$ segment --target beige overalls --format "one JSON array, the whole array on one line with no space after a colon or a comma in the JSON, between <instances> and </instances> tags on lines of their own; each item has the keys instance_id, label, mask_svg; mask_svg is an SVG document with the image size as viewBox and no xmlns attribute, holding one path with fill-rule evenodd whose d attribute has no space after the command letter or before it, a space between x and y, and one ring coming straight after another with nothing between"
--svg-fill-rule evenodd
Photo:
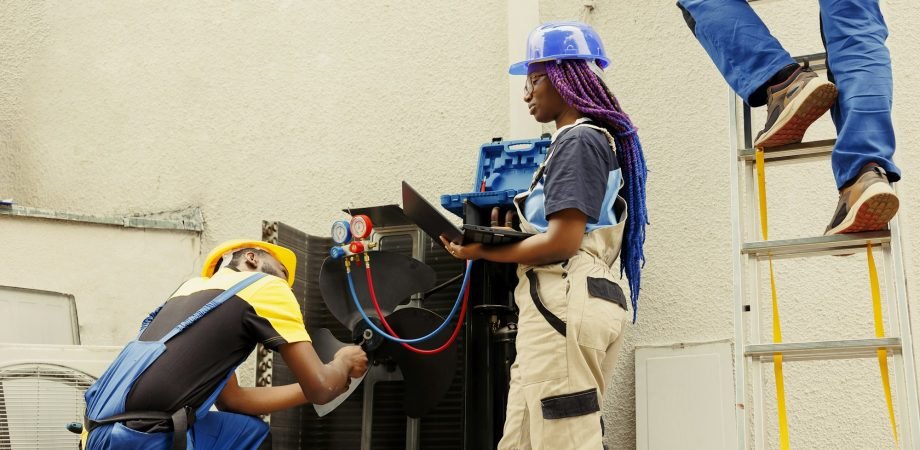
<instances>
[{"instance_id":1,"label":"beige overalls","mask_svg":"<svg viewBox=\"0 0 920 450\"><path fill-rule=\"evenodd\" d=\"M608 381L612 376L623 341L623 332L627 320L626 297L614 280L619 277L612 267L620 252L626 214L625 200L617 197L619 220L616 225L597 229L585 234L579 252L567 261L541 266L518 265L517 273L519 282L515 290L515 301L519 309L516 360L511 369L511 381L503 436L498 446L499 450L524 449L565 450L570 449L601 449L603 428L600 411ZM531 190L514 198L523 231L538 232L523 214L523 204L543 175L546 160L536 172ZM575 126L588 126L604 132L615 153L613 139L605 129L578 122ZM553 156L552 149L546 161Z\"/></svg>"}]
</instances>

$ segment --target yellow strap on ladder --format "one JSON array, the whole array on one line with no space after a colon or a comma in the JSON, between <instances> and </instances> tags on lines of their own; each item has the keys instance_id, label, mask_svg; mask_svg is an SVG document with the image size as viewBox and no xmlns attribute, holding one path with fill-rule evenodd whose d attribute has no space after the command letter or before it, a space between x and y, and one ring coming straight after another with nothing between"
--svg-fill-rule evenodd
<instances>
[{"instance_id":1,"label":"yellow strap on ladder","mask_svg":"<svg viewBox=\"0 0 920 450\"><path fill-rule=\"evenodd\" d=\"M786 412L782 362L782 354L777 352L774 356L774 369L776 382L778 418L780 437L780 449L785 450L789 449L788 426ZM876 338L881 338L885 337L882 315L880 290L877 271L872 251L872 245L870 242L867 246L868 267L873 305ZM762 148L757 148L755 154L757 175L761 224L761 229L763 240L768 240L768 227L766 193L765 184L764 153ZM880 347L877 351L881 377L894 438L897 445L899 441L891 391L887 357L887 349ZM772 300L773 322L773 343L782 343L779 312L772 258L768 255Z\"/></svg>"},{"instance_id":2,"label":"yellow strap on ladder","mask_svg":"<svg viewBox=\"0 0 920 450\"><path fill-rule=\"evenodd\" d=\"M774 363L775 380L777 399L777 408L781 450L789 450L788 424L786 412L782 358L782 353L775 353L773 357ZM768 240L768 222L765 183L764 156L763 148L758 147L755 154L758 183L761 228L763 240ZM772 262L772 256L768 256L772 299L773 325L773 343L782 343L779 312L774 273Z\"/></svg>"},{"instance_id":3,"label":"yellow strap on ladder","mask_svg":"<svg viewBox=\"0 0 920 450\"><path fill-rule=\"evenodd\" d=\"M867 246L867 257L871 291L873 303L873 311L875 326L875 333L877 338L881 338L885 337L881 306L881 298L877 271L873 255L872 246L870 242ZM896 421L891 391L887 357L887 349L880 347L877 351L882 382L887 404L890 421L894 438L896 445L898 442L898 437Z\"/></svg>"}]
</instances>

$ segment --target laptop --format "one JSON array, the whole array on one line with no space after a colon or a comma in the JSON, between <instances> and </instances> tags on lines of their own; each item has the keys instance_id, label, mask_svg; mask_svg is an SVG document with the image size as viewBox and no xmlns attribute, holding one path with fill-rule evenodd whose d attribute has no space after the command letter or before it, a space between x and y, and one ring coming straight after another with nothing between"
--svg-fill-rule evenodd
<instances>
[{"instance_id":1,"label":"laptop","mask_svg":"<svg viewBox=\"0 0 920 450\"><path fill-rule=\"evenodd\" d=\"M481 243L491 245L505 244L519 241L531 236L533 234L503 228L472 225L467 224L460 228L455 225L405 181L402 181L403 212L411 219L436 242L440 242L440 236L443 235L452 242L465 244L472 243Z\"/></svg>"}]
</instances>

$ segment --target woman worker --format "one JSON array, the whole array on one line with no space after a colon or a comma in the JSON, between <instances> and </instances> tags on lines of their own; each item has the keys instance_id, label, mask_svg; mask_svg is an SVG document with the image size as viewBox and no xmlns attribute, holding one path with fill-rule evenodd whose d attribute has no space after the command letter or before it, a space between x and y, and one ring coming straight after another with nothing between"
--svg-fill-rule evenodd
<instances>
[{"instance_id":1,"label":"woman worker","mask_svg":"<svg viewBox=\"0 0 920 450\"><path fill-rule=\"evenodd\" d=\"M599 36L590 26L576 22L556 22L541 25L528 36L527 59L510 67L511 75L526 75L524 99L537 122L555 122L556 129L546 159L536 172L530 189L514 198L522 230L536 234L518 243L495 246L476 244L460 245L441 238L448 251L457 258L518 264L518 283L514 295L519 311L516 360L512 369L505 426L498 449L602 449L603 424L600 411L607 383L613 374L628 315L625 294L615 282L614 262L619 256L630 287L634 321L638 296L647 216L645 204L646 168L641 146L633 124L603 80L603 69L610 65Z\"/></svg>"}]
</instances>

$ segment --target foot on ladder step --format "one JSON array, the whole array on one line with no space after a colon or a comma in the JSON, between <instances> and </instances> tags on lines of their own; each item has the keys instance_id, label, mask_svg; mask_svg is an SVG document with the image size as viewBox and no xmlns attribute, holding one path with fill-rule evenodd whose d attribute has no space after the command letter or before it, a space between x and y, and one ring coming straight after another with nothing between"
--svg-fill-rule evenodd
<instances>
[{"instance_id":1,"label":"foot on ladder step","mask_svg":"<svg viewBox=\"0 0 920 450\"><path fill-rule=\"evenodd\" d=\"M899 200L888 182L885 170L875 164L868 164L862 171L854 183L840 191L837 209L831 222L826 229L825 235L873 231L885 229L888 223L897 213L899 206Z\"/></svg>"},{"instance_id":2,"label":"foot on ladder step","mask_svg":"<svg viewBox=\"0 0 920 450\"><path fill-rule=\"evenodd\" d=\"M801 142L807 128L833 105L837 97L837 90L836 86L810 69L806 62L806 66L795 70L786 81L768 88L768 118L764 129L758 135L754 143L755 147L767 148L797 143Z\"/></svg>"}]
</instances>

